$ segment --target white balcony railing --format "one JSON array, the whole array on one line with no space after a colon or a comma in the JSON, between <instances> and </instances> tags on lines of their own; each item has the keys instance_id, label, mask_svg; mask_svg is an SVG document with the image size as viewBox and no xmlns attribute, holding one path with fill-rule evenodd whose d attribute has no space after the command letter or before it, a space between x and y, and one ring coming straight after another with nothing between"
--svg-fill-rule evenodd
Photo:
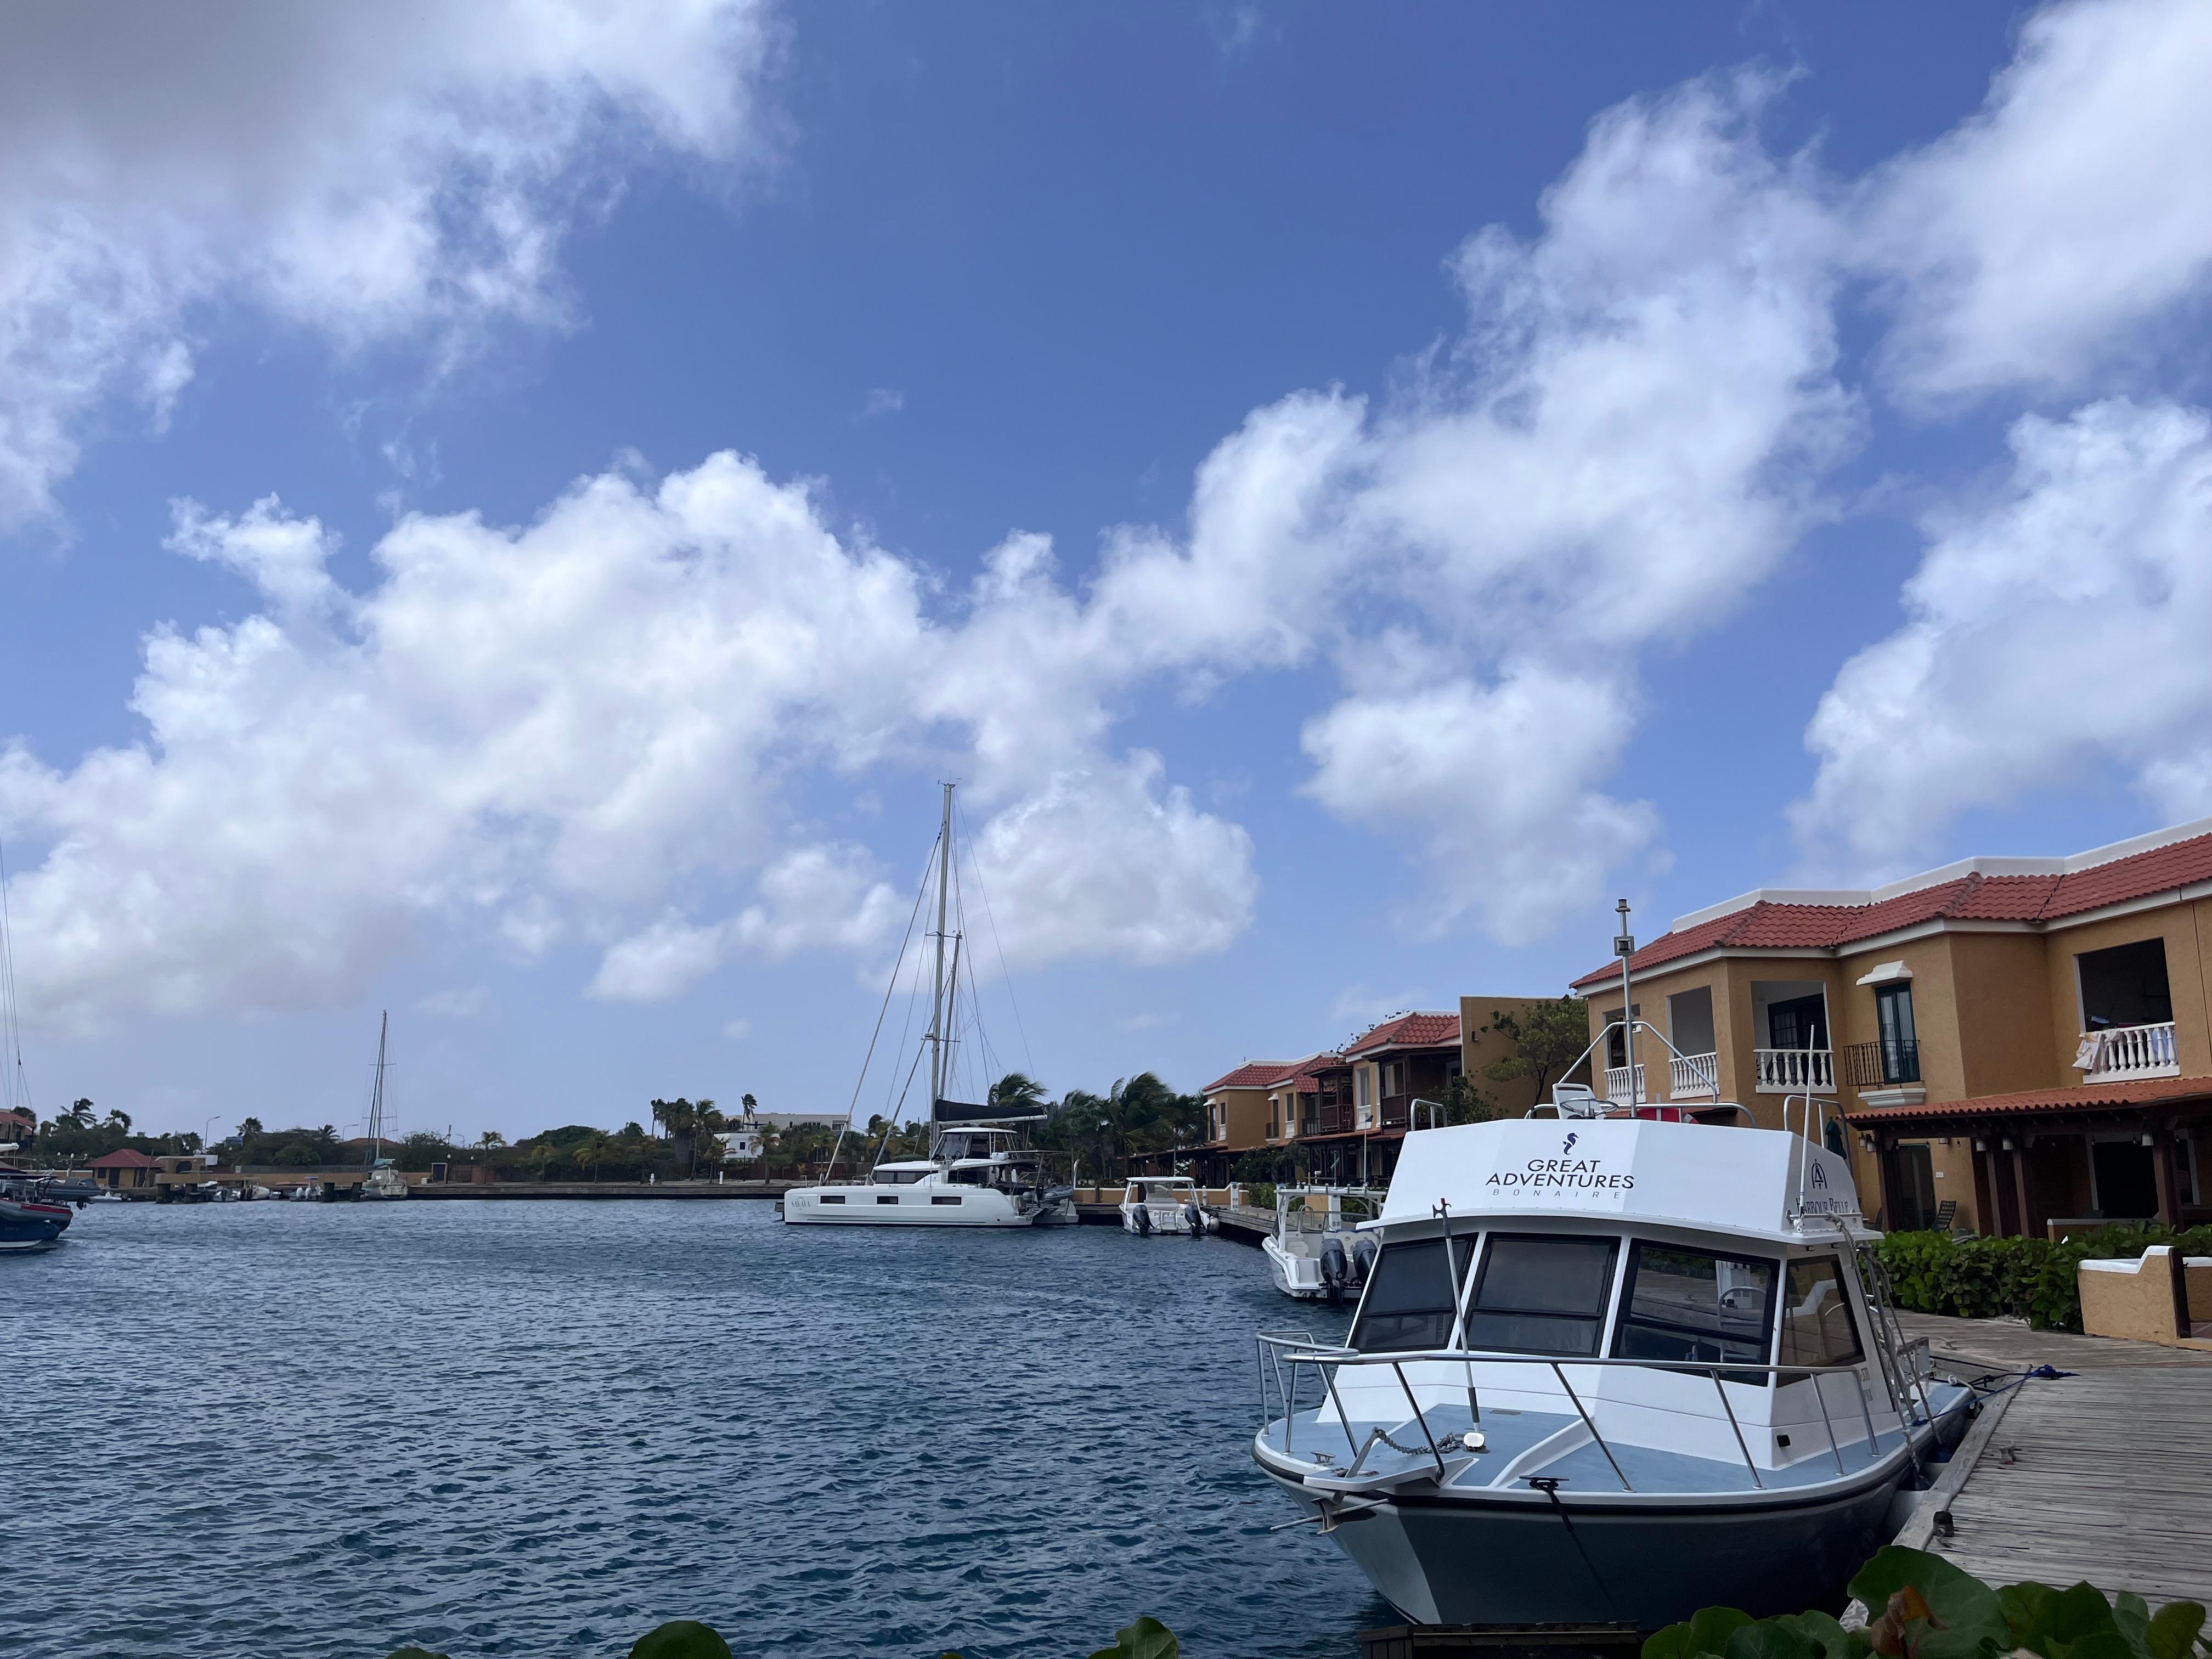
<instances>
[{"instance_id":1,"label":"white balcony railing","mask_svg":"<svg viewBox=\"0 0 2212 1659\"><path fill-rule=\"evenodd\" d=\"M1783 1049L1759 1048L1754 1050L1756 1091L1762 1093L1832 1091L1834 1087L1832 1050L1823 1048Z\"/></svg>"},{"instance_id":2,"label":"white balcony railing","mask_svg":"<svg viewBox=\"0 0 2212 1659\"><path fill-rule=\"evenodd\" d=\"M2137 1079L2171 1077L2179 1075L2174 1024L2167 1023L2113 1028L2084 1034L2075 1066L2083 1072L2083 1081L2092 1083Z\"/></svg>"},{"instance_id":3,"label":"white balcony railing","mask_svg":"<svg viewBox=\"0 0 2212 1659\"><path fill-rule=\"evenodd\" d=\"M1671 1058L1671 1098L1677 1100L1714 1098L1717 1093L1717 1057L1715 1052Z\"/></svg>"},{"instance_id":4,"label":"white balcony railing","mask_svg":"<svg viewBox=\"0 0 2212 1659\"><path fill-rule=\"evenodd\" d=\"M1614 1103L1627 1103L1631 1099L1631 1078L1629 1067L1625 1066L1608 1067L1605 1073L1607 1099ZM1647 1103L1652 1099L1645 1078L1645 1067L1640 1063L1635 1066L1634 1084L1635 1099Z\"/></svg>"}]
</instances>

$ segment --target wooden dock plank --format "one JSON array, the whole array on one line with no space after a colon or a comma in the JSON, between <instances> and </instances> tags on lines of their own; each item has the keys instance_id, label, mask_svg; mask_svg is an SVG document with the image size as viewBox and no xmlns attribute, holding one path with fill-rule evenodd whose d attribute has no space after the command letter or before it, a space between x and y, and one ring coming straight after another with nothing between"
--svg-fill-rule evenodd
<instances>
[{"instance_id":1,"label":"wooden dock plank","mask_svg":"<svg viewBox=\"0 0 2212 1659\"><path fill-rule=\"evenodd\" d=\"M2148 1346L2024 1331L2000 1345L2031 1347L2045 1362L2075 1375L2027 1382L1949 1506L1956 1533L1932 1545L1986 1582L2002 1583L2030 1579L2063 1587L2085 1579L2107 1591L2132 1590L2154 1603L2179 1599L2212 1603L2212 1366L2185 1350L2160 1350L2147 1363L2111 1363L2136 1358L2123 1351Z\"/></svg>"}]
</instances>

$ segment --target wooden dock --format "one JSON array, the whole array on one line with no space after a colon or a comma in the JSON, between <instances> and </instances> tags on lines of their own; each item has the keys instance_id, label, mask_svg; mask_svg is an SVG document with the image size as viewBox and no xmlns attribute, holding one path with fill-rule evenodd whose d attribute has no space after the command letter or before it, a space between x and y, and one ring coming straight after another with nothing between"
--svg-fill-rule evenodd
<instances>
[{"instance_id":1,"label":"wooden dock","mask_svg":"<svg viewBox=\"0 0 2212 1659\"><path fill-rule=\"evenodd\" d=\"M1898 1541L1941 1552L1988 1583L2035 1581L2063 1588L2086 1580L2108 1593L2130 1589L2154 1605L2180 1599L2212 1604L2212 1353L2028 1328L2021 1323L1900 1315L1907 1335L1928 1335L1932 1353L1950 1363L2023 1372L2043 1364L2074 1375L2021 1383L1990 1432L1960 1449L1966 1467L1942 1484L1954 1490L1923 1510ZM1935 1510L1948 1510L1954 1530L1948 1539L1937 1534Z\"/></svg>"},{"instance_id":2,"label":"wooden dock","mask_svg":"<svg viewBox=\"0 0 2212 1659\"><path fill-rule=\"evenodd\" d=\"M799 1182L786 1181L681 1182L514 1182L410 1183L410 1199L527 1200L712 1200L777 1199Z\"/></svg>"}]
</instances>

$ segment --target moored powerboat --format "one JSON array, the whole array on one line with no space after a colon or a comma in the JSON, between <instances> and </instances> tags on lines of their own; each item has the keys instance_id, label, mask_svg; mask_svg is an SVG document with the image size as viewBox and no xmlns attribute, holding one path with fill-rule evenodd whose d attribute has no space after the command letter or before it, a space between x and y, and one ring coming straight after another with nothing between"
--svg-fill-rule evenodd
<instances>
[{"instance_id":1,"label":"moored powerboat","mask_svg":"<svg viewBox=\"0 0 2212 1659\"><path fill-rule=\"evenodd\" d=\"M1120 1209L1124 1231L1147 1236L1157 1233L1201 1236L1215 1229L1216 1222L1203 1203L1201 1192L1190 1176L1130 1176Z\"/></svg>"},{"instance_id":2,"label":"moored powerboat","mask_svg":"<svg viewBox=\"0 0 2212 1659\"><path fill-rule=\"evenodd\" d=\"M58 1242L74 1218L70 1204L53 1199L47 1190L51 1183L29 1171L13 1168L0 1168L0 1254L26 1254L48 1249Z\"/></svg>"},{"instance_id":3,"label":"moored powerboat","mask_svg":"<svg viewBox=\"0 0 2212 1659\"><path fill-rule=\"evenodd\" d=\"M1366 1188L1292 1187L1278 1188L1275 1230L1261 1244L1275 1288L1297 1299L1340 1302L1347 1296L1357 1297L1376 1253L1376 1239L1357 1231L1359 1224L1378 1215L1384 1193Z\"/></svg>"},{"instance_id":4,"label":"moored powerboat","mask_svg":"<svg viewBox=\"0 0 2212 1659\"><path fill-rule=\"evenodd\" d=\"M1879 1237L1861 1218L1848 1163L1820 1146L1809 1100L1802 1133L1597 1115L1484 1122L1408 1133L1380 1217L1360 1230L1380 1248L1345 1346L1273 1334L1261 1337L1263 1423L1250 1448L1261 1469L1340 1545L1405 1617L1423 1624L1626 1623L1652 1630L1716 1604L1762 1614L1841 1603L1848 1578L1903 1522L1921 1467L1963 1431L1976 1403L1972 1389L1936 1376L1923 1342L1903 1342L1866 1253Z\"/></svg>"}]
</instances>

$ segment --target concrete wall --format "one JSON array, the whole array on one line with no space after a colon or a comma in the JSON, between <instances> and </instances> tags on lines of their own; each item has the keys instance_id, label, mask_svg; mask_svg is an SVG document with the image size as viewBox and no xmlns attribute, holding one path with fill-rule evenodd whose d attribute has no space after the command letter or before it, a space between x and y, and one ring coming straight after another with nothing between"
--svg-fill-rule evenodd
<instances>
[{"instance_id":1,"label":"concrete wall","mask_svg":"<svg viewBox=\"0 0 2212 1659\"><path fill-rule=\"evenodd\" d=\"M1209 1105L1220 1105L1224 1109L1226 1133L1223 1139L1208 1141L1208 1145L1233 1152L1266 1146L1268 1091L1263 1088L1230 1088L1218 1091L1207 1097Z\"/></svg>"}]
</instances>

